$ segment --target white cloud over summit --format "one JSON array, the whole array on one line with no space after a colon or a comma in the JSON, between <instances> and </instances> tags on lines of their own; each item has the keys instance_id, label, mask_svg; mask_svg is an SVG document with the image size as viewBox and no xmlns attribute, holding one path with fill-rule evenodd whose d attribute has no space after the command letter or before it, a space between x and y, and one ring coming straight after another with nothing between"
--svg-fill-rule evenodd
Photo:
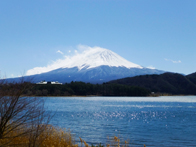
<instances>
[{"instance_id":1,"label":"white cloud over summit","mask_svg":"<svg viewBox=\"0 0 196 147\"><path fill-rule=\"evenodd\" d=\"M26 73L26 75L32 75L39 74L51 71L52 70L54 70L65 66L71 63L71 61L76 60L81 57L81 55L88 51L89 50L94 50L98 48L101 48L99 47L91 47L83 45L79 45L75 48L77 49L74 49L73 53L75 54L71 55L66 55L61 51L59 50L55 53L59 53L63 55L64 55L62 59L57 59L56 61L52 61L52 64L50 60L50 62L51 63L46 66L42 67L36 67L32 69L29 69ZM69 50L68 53L70 53L73 51Z\"/></svg>"}]
</instances>

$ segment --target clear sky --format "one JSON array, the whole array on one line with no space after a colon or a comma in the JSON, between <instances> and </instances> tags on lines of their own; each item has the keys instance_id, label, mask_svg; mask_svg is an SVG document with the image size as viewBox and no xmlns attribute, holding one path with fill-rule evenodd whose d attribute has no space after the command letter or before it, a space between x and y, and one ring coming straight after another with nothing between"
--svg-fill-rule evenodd
<instances>
[{"instance_id":1,"label":"clear sky","mask_svg":"<svg viewBox=\"0 0 196 147\"><path fill-rule=\"evenodd\" d=\"M136 64L146 67L154 67L161 70L188 74L196 72L196 0L0 0L0 66L1 76L12 77L21 75L25 75L28 70L37 67L43 67L51 64L67 56L73 55L78 45L84 45L92 47L97 46L111 50L126 59Z\"/></svg>"}]
</instances>

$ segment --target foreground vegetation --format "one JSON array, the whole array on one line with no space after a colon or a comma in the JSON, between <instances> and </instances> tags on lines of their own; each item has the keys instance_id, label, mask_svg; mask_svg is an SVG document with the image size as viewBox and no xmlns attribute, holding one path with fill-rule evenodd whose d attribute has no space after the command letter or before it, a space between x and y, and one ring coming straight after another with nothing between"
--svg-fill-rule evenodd
<instances>
[{"instance_id":1,"label":"foreground vegetation","mask_svg":"<svg viewBox=\"0 0 196 147\"><path fill-rule=\"evenodd\" d=\"M0 145L1 147L6 146L6 147L10 146L19 147L66 147L70 146L71 147L78 146L74 141L70 133L71 132L67 132L64 130L55 128L49 125L47 126L45 126L41 133L38 134L28 133L23 134L23 132L25 132L30 129L29 128L23 127L20 129L16 131L10 131L7 135L0 139ZM37 128L37 131L39 131L39 128Z\"/></svg>"},{"instance_id":2,"label":"foreground vegetation","mask_svg":"<svg viewBox=\"0 0 196 147\"><path fill-rule=\"evenodd\" d=\"M88 147L90 146L95 147L103 147L103 144L94 145L90 145L85 142L81 137L80 139L80 143L76 143L74 138L69 131L55 127L49 125L49 121L53 117L44 110L44 101L40 100L39 98L24 96L24 93L28 91L28 90L32 90L32 84L23 82L20 83L10 84L2 82L0 85L0 143L0 147L76 147L81 146ZM109 139L105 146L109 147L110 146L118 147L123 146L125 147L129 145L127 141L121 142L119 138L115 136L115 137Z\"/></svg>"},{"instance_id":3,"label":"foreground vegetation","mask_svg":"<svg viewBox=\"0 0 196 147\"><path fill-rule=\"evenodd\" d=\"M9 135L5 136L8 138L0 139L0 146L3 147L12 147L10 146L19 147L91 147L105 147L103 146L111 147L109 146L116 147L128 147L129 144L128 141L123 141L122 143L119 138L115 136L109 139L108 138L108 143L104 145L105 144L92 144L90 145L86 143L86 141L81 138L79 143L76 143L74 138L69 131L68 131L61 129L56 128L52 126L48 125L41 134L40 133L36 140L32 137L34 136L24 135L20 135L16 137L12 137L21 133L17 131L13 131L9 133ZM23 131L27 128L23 128L23 130L21 131Z\"/></svg>"}]
</instances>

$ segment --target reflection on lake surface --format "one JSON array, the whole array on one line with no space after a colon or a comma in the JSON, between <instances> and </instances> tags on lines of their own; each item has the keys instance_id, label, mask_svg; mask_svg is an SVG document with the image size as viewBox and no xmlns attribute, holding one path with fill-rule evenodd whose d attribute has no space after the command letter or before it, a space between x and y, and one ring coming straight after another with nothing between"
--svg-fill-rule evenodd
<instances>
[{"instance_id":1,"label":"reflection on lake surface","mask_svg":"<svg viewBox=\"0 0 196 147\"><path fill-rule=\"evenodd\" d=\"M47 111L55 114L50 123L56 126L68 129L69 128L76 138L80 137L90 144L102 143L106 143L108 137L118 136L125 140L129 140L131 146L143 146L144 143L148 146L195 146L196 144L196 96L172 96L170 97L49 97L45 98Z\"/></svg>"}]
</instances>

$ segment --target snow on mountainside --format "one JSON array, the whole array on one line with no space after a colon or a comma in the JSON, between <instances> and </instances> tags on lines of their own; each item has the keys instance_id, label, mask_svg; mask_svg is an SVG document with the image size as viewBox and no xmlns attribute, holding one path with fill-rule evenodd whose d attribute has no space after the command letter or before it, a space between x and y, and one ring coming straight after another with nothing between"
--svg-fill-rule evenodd
<instances>
[{"instance_id":1,"label":"snow on mountainside","mask_svg":"<svg viewBox=\"0 0 196 147\"><path fill-rule=\"evenodd\" d=\"M70 60L70 62L69 62L64 66L61 68L67 68L78 67L79 69L80 70L84 68L86 68L88 69L97 67L105 65L112 67L119 67L134 68L138 68L142 69L144 67L141 67L141 66L128 61L117 54L113 52L110 50L97 47L94 49L93 49L85 51L74 59L75 60Z\"/></svg>"},{"instance_id":2,"label":"snow on mountainside","mask_svg":"<svg viewBox=\"0 0 196 147\"><path fill-rule=\"evenodd\" d=\"M49 65L44 67L36 67L27 71L26 75L32 75L44 73L61 68L71 68L76 67L80 70L84 68L84 69L88 69L97 67L101 66L118 67L134 68L143 69L143 67L141 66L128 61L110 50L99 47L94 47L82 46L83 49L84 47L84 51L82 53L78 53L78 52L73 56L64 56L64 59L59 59L53 62Z\"/></svg>"}]
</instances>

